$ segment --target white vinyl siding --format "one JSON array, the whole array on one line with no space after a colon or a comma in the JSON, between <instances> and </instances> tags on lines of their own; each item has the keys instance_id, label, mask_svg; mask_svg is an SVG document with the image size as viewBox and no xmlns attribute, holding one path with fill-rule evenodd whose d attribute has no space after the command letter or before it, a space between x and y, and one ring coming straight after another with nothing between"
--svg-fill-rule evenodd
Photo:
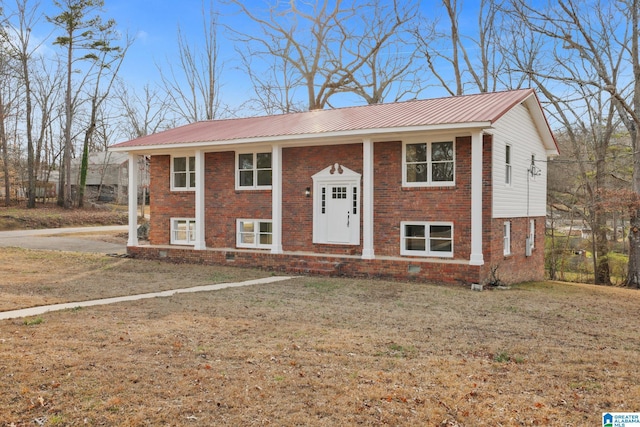
<instances>
[{"instance_id":1,"label":"white vinyl siding","mask_svg":"<svg viewBox=\"0 0 640 427\"><path fill-rule=\"evenodd\" d=\"M493 156L492 160L494 167L492 168L493 192L492 210L494 218L541 217L546 215L546 195L547 175L546 151L526 107L519 105L511 110L495 123L494 128L491 132L493 136ZM507 145L511 146L510 151L511 174L510 185L505 185L507 181L506 172L507 172L506 161ZM532 155L536 158L536 166L540 172L533 180L529 173Z\"/></svg>"}]
</instances>

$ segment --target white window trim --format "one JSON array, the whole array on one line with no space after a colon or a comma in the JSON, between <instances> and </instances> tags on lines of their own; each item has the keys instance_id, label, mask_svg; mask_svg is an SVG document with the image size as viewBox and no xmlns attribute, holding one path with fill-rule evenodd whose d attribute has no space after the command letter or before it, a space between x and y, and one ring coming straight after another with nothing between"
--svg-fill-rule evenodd
<instances>
[{"instance_id":1,"label":"white window trim","mask_svg":"<svg viewBox=\"0 0 640 427\"><path fill-rule=\"evenodd\" d=\"M260 223L267 223L272 224L272 230L271 234L273 243L273 224L271 219L249 219L241 218L236 220L236 246L240 248L249 248L268 249L272 248L273 244L260 244ZM254 243L242 243L241 234L244 233L240 231L240 224L248 222L253 222L254 226L253 227Z\"/></svg>"},{"instance_id":2,"label":"white window trim","mask_svg":"<svg viewBox=\"0 0 640 427\"><path fill-rule=\"evenodd\" d=\"M267 153L271 154L271 158L272 184L273 182L273 153L271 148L258 148L258 149L247 151L236 151L235 156L235 190L268 190L272 189L272 185L257 185L257 154L263 154ZM240 186L240 176L239 159L240 155L245 155L248 154L253 154L253 179L254 185L250 186Z\"/></svg>"},{"instance_id":3,"label":"white window trim","mask_svg":"<svg viewBox=\"0 0 640 427\"><path fill-rule=\"evenodd\" d=\"M171 232L170 242L171 244L180 245L195 245L196 234L196 229L195 225L196 223L194 218L171 218L171 225L170 234ZM187 227L187 238L184 240L176 238L177 226L176 228L177 223L185 220ZM190 239L190 232L194 233L193 234L193 240Z\"/></svg>"},{"instance_id":4,"label":"white window trim","mask_svg":"<svg viewBox=\"0 0 640 427\"><path fill-rule=\"evenodd\" d=\"M456 137L443 137L441 138L433 138L417 140L409 140L403 141L402 150L402 183L403 187L440 187L455 186L456 178ZM440 143L443 142L451 142L453 146L453 177L452 181L432 181L432 165L433 163L431 158L432 154L431 145L435 143ZM424 182L411 182L407 181L407 173L406 150L407 145L420 144L420 143L427 144L427 162L428 172L427 170L428 181Z\"/></svg>"},{"instance_id":5,"label":"white window trim","mask_svg":"<svg viewBox=\"0 0 640 427\"><path fill-rule=\"evenodd\" d=\"M435 222L413 221L402 221L400 225L400 254L404 256L422 256L444 258L453 258L454 254L454 226L452 222ZM430 226L447 226L451 227L451 252L434 251L430 251L430 237L428 232ZM414 251L405 249L406 245L405 244L405 225L416 225L425 227L425 251Z\"/></svg>"},{"instance_id":6,"label":"white window trim","mask_svg":"<svg viewBox=\"0 0 640 427\"><path fill-rule=\"evenodd\" d=\"M513 176L512 171L513 167L512 163L513 155L513 149L512 145L508 144L505 147L505 186L510 187L512 186L512 182ZM509 152L509 156L507 156L507 152Z\"/></svg>"},{"instance_id":7,"label":"white window trim","mask_svg":"<svg viewBox=\"0 0 640 427\"><path fill-rule=\"evenodd\" d=\"M195 156L187 155L180 155L178 156L171 156L170 165L170 187L171 191L195 191L195 186L193 187L190 186L190 174L195 174L195 170L189 170L189 158L195 158ZM174 163L175 158L186 158L186 174L187 172L186 186L182 187L175 186ZM197 176L196 178L196 186L197 184Z\"/></svg>"},{"instance_id":8,"label":"white window trim","mask_svg":"<svg viewBox=\"0 0 640 427\"><path fill-rule=\"evenodd\" d=\"M507 256L512 254L511 253L511 222L509 221L505 221L503 227L504 232L503 243L503 255Z\"/></svg>"}]
</instances>

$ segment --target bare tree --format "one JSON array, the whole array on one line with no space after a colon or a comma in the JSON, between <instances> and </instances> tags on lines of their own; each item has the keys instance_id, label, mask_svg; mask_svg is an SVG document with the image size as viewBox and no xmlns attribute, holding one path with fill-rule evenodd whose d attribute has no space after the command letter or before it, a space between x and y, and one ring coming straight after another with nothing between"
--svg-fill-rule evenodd
<instances>
[{"instance_id":1,"label":"bare tree","mask_svg":"<svg viewBox=\"0 0 640 427\"><path fill-rule=\"evenodd\" d=\"M125 56L126 52L131 45L131 40L127 41L124 48L112 45L116 39L116 35L110 26L103 29L102 33L99 39L103 43L95 45L96 54L94 59L95 75L93 82L93 89L89 99L90 108L89 121L85 131L80 172L80 181L77 194L77 199L78 207L83 207L84 203L84 196L88 167L88 162L89 150L96 127L98 112L102 105L109 96ZM106 82L102 83L105 78Z\"/></svg>"},{"instance_id":2,"label":"bare tree","mask_svg":"<svg viewBox=\"0 0 640 427\"><path fill-rule=\"evenodd\" d=\"M370 102L379 102L391 85L390 79L397 79L405 74L409 67L398 56L389 62L381 62L382 56L391 52L391 42L398 42L397 34L415 15L414 4L394 1L388 6L378 2L369 3L339 0L335 1L323 0L307 3L302 2L274 3L263 13L258 13L239 0L231 0L253 24L257 24L257 31L251 33L231 28L238 42L242 43L248 57L261 58L270 70L288 70L287 82L298 86L286 88L285 100L287 105L295 105L293 99L299 88L309 110L321 109L331 105L331 99L334 95L347 92L362 96ZM379 70L381 64L393 66L393 70ZM271 91L279 86L270 84L266 86ZM264 91L265 85L260 85L255 92Z\"/></svg>"},{"instance_id":3,"label":"bare tree","mask_svg":"<svg viewBox=\"0 0 640 427\"><path fill-rule=\"evenodd\" d=\"M56 134L53 127L61 117L59 109L56 108L59 103L64 80L61 64L59 60L50 61L38 56L33 63L34 68L33 93L36 111L39 120L35 151L36 177L45 187L42 191L46 191L46 188L49 184L49 175L55 164L51 157L47 141L53 141ZM47 196L43 193L43 203Z\"/></svg>"},{"instance_id":4,"label":"bare tree","mask_svg":"<svg viewBox=\"0 0 640 427\"><path fill-rule=\"evenodd\" d=\"M9 138L7 128L9 116L14 107L13 105L17 96L13 84L12 74L9 63L9 59L3 52L0 56L0 146L2 154L4 193L4 200L5 206L9 206L11 202L10 193L10 176L11 170L9 156Z\"/></svg>"},{"instance_id":5,"label":"bare tree","mask_svg":"<svg viewBox=\"0 0 640 427\"><path fill-rule=\"evenodd\" d=\"M188 122L194 122L202 120L210 120L218 118L221 113L221 100L219 95L222 66L219 60L219 50L217 14L214 10L212 1L207 9L202 6L204 49L189 45L189 40L178 27L178 42L179 64L175 67L169 62L168 73L160 69L162 84L167 95L171 101L170 105L179 118Z\"/></svg>"},{"instance_id":6,"label":"bare tree","mask_svg":"<svg viewBox=\"0 0 640 427\"><path fill-rule=\"evenodd\" d=\"M514 14L533 36L541 40L540 45L546 62L552 62L553 66L543 74L533 69L525 70L530 75L554 83L558 86L578 88L580 92L600 92L607 95L612 110L605 108L606 113L615 111L629 133L634 157L633 190L636 201L640 195L640 142L638 132L640 128L640 59L638 51L640 0L623 0L615 2L602 1L593 7L585 8L583 3L576 0L556 0L545 8L535 6L524 0L511 0L511 7ZM640 288L640 205L633 200L629 204L631 228L633 232L629 234L630 251L628 270L628 285ZM582 99L583 108L589 108L592 97ZM608 127L614 122L606 118L596 129L606 123ZM632 69L631 77L623 73L626 69ZM607 137L606 133L600 141L603 145Z\"/></svg>"},{"instance_id":7,"label":"bare tree","mask_svg":"<svg viewBox=\"0 0 640 427\"><path fill-rule=\"evenodd\" d=\"M162 95L160 89L154 88L147 84L142 89L142 94L139 94L134 90L127 88L124 84L120 84L116 89L117 108L122 111L119 118L120 122L120 132L126 139L135 139L144 136L149 135L168 128L174 123L168 118L170 106L167 95Z\"/></svg>"},{"instance_id":8,"label":"bare tree","mask_svg":"<svg viewBox=\"0 0 640 427\"><path fill-rule=\"evenodd\" d=\"M395 1L387 3L375 3L375 7L360 16L363 20L364 32L364 37L355 37L356 43L354 47L346 46L349 58L366 57L365 62L354 76L352 83L346 84L345 92L352 92L365 100L369 104L374 104L390 101L399 101L407 97L414 98L423 86L421 71L415 68L415 60L417 52L411 36L411 23L416 20L418 9L416 3ZM347 68L344 73L352 73Z\"/></svg>"},{"instance_id":9,"label":"bare tree","mask_svg":"<svg viewBox=\"0 0 640 427\"><path fill-rule=\"evenodd\" d=\"M41 17L38 5L29 8L28 0L16 0L15 19L4 26L2 33L4 41L10 55L17 60L19 74L23 88L23 97L25 104L25 128L27 143L27 172L28 180L27 194L28 198L27 208L35 208L36 186L36 168L34 142L34 114L32 80L31 61L34 53L44 41L34 45L31 40L31 29L37 24Z\"/></svg>"},{"instance_id":10,"label":"bare tree","mask_svg":"<svg viewBox=\"0 0 640 427\"><path fill-rule=\"evenodd\" d=\"M96 33L100 34L115 26L115 21L111 20L104 22L99 15L88 17L88 15L101 12L104 5L103 0L54 0L54 4L61 10L60 14L47 19L62 30L63 35L57 37L54 43L65 48L66 58L65 117L64 132L64 149L62 171L60 178L60 189L57 202L65 208L70 208L72 203L71 184L71 163L73 139L72 134L72 127L74 123L74 113L77 106L77 99L87 78L87 74L82 74L80 82L75 82L75 90L73 81L74 65L80 60L97 60L97 53L105 48L105 40L96 39Z\"/></svg>"},{"instance_id":11,"label":"bare tree","mask_svg":"<svg viewBox=\"0 0 640 427\"><path fill-rule=\"evenodd\" d=\"M448 25L448 31L439 30L439 19L424 18L419 26L413 31L417 42L418 51L424 58L431 73L443 88L451 95L461 95L470 91L477 92L485 92L494 91L502 87L510 88L519 86L510 79L503 79L508 76L503 58L500 52L501 41L499 37L501 33L500 28L502 21L501 0L481 0L479 7L476 27L464 26L461 30L460 17L462 6L457 0L441 0Z\"/></svg>"},{"instance_id":12,"label":"bare tree","mask_svg":"<svg viewBox=\"0 0 640 427\"><path fill-rule=\"evenodd\" d=\"M294 69L288 62L276 61L264 63L263 58L257 58L250 53L245 52L244 48L235 48L242 63L241 70L248 76L253 88L254 96L243 104L243 108L253 110L266 115L284 114L305 111L305 103L295 98L296 88L300 86L300 78L296 73ZM291 45L286 48L291 49Z\"/></svg>"}]
</instances>

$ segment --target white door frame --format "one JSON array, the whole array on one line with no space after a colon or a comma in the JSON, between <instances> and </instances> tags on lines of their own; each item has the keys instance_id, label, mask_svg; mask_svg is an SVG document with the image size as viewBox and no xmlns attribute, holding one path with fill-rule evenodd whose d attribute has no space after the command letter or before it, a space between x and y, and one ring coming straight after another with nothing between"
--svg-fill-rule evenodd
<instances>
[{"instance_id":1,"label":"white door frame","mask_svg":"<svg viewBox=\"0 0 640 427\"><path fill-rule=\"evenodd\" d=\"M361 174L347 168L337 163L326 168L312 176L314 189L313 194L313 243L327 244L360 245L360 213L361 209L360 202L360 192ZM348 212L345 212L344 221L348 223L348 235L346 235L344 241L330 241L329 236L329 229L330 225L326 209L329 207L328 198L331 197L330 188L337 187L347 187L347 197L349 208ZM323 187L325 190L323 194Z\"/></svg>"}]
</instances>

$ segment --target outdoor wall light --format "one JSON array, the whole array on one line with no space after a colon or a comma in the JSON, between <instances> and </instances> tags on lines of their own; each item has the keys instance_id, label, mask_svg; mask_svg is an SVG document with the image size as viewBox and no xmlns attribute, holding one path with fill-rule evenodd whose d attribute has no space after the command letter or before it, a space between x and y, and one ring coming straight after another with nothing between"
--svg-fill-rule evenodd
<instances>
[{"instance_id":1,"label":"outdoor wall light","mask_svg":"<svg viewBox=\"0 0 640 427\"><path fill-rule=\"evenodd\" d=\"M306 197L310 197L311 193L311 189L310 187L306 187L305 194Z\"/></svg>"}]
</instances>

